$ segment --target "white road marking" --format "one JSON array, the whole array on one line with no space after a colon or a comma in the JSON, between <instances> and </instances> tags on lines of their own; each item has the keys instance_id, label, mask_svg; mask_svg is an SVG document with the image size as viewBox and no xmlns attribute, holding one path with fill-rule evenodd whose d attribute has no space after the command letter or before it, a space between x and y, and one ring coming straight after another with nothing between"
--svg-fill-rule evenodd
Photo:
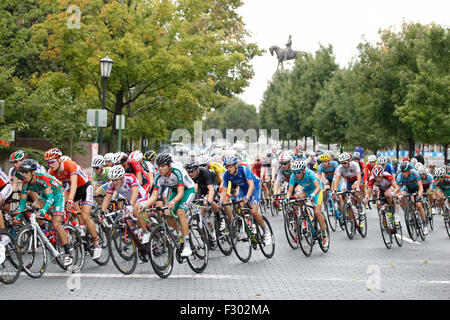
<instances>
[{"instance_id":1,"label":"white road marking","mask_svg":"<svg viewBox=\"0 0 450 320\"><path fill-rule=\"evenodd\" d=\"M45 273L42 277L68 277L72 276L84 278L136 278L145 279L160 278L155 274L133 274L129 275L119 274L90 273L89 273ZM234 279L238 280L239 279L248 278L247 276L233 275L224 275L202 274L195 274L191 275L170 275L169 278L189 278L210 279L225 280ZM21 275L28 276L22 273Z\"/></svg>"}]
</instances>

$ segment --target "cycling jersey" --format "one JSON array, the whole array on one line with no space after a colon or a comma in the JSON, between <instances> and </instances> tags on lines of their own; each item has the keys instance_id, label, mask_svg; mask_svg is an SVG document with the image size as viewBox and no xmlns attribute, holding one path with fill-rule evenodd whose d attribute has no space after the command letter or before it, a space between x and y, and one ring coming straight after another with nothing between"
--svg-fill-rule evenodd
<instances>
[{"instance_id":1,"label":"cycling jersey","mask_svg":"<svg viewBox=\"0 0 450 320\"><path fill-rule=\"evenodd\" d=\"M236 175L231 175L228 171L224 173L223 180L223 185L227 187L229 180L233 184L239 187L239 193L237 198L240 199L246 196L248 191L249 186L248 181L251 180L254 182L254 189L252 194L249 199L250 204L256 204L259 202L260 190L260 179L254 175L252 173L248 167L239 165L237 169Z\"/></svg>"},{"instance_id":2,"label":"cycling jersey","mask_svg":"<svg viewBox=\"0 0 450 320\"><path fill-rule=\"evenodd\" d=\"M139 183L135 175L129 173L125 173L123 177L123 181L121 186L117 189L115 188L112 179L108 184L107 190L107 194L112 194L116 191L125 198L129 201L131 201L132 191L132 187L138 187L138 195L137 202L145 202L148 200L148 196L143 187Z\"/></svg>"},{"instance_id":3,"label":"cycling jersey","mask_svg":"<svg viewBox=\"0 0 450 320\"><path fill-rule=\"evenodd\" d=\"M330 161L329 167L327 168L325 168L323 163L319 165L317 171L319 174L324 173L325 173L325 176L329 181L331 183L334 177L334 174L339 165L339 163L335 161Z\"/></svg>"},{"instance_id":4,"label":"cycling jersey","mask_svg":"<svg viewBox=\"0 0 450 320\"><path fill-rule=\"evenodd\" d=\"M384 171L385 171L391 174L395 174L396 172L392 164L391 163L387 163L385 167L384 166Z\"/></svg>"},{"instance_id":5,"label":"cycling jersey","mask_svg":"<svg viewBox=\"0 0 450 320\"><path fill-rule=\"evenodd\" d=\"M407 189L410 190L418 188L418 181L421 181L420 174L415 170L411 170L410 173L407 178L403 177L403 174L398 174L396 178L396 182L397 184L402 186Z\"/></svg>"},{"instance_id":6,"label":"cycling jersey","mask_svg":"<svg viewBox=\"0 0 450 320\"><path fill-rule=\"evenodd\" d=\"M372 169L373 169L375 165L369 162L364 166L363 170L364 174L363 179L363 181L366 182L368 181L371 175Z\"/></svg>"},{"instance_id":7,"label":"cycling jersey","mask_svg":"<svg viewBox=\"0 0 450 320\"><path fill-rule=\"evenodd\" d=\"M64 201L63 188L61 182L53 176L47 173L43 173L35 172L35 177L36 177L34 182L25 182L22 187L22 195L27 195L29 191L37 193L41 195L41 200L43 200L45 204L42 210L45 214L48 210L53 205L52 214L62 216L64 209ZM23 211L26 205L27 199L22 197L17 211ZM45 190L49 188L51 189L51 193L45 193Z\"/></svg>"},{"instance_id":8,"label":"cycling jersey","mask_svg":"<svg viewBox=\"0 0 450 320\"><path fill-rule=\"evenodd\" d=\"M440 179L435 179L432 184L432 189L439 189L447 196L449 196L450 194L450 175L446 175L444 181L442 182L438 180Z\"/></svg>"},{"instance_id":9,"label":"cycling jersey","mask_svg":"<svg viewBox=\"0 0 450 320\"><path fill-rule=\"evenodd\" d=\"M253 174L260 178L261 171L262 165L262 164L260 161L259 163L255 162L251 165L251 170Z\"/></svg>"},{"instance_id":10,"label":"cycling jersey","mask_svg":"<svg viewBox=\"0 0 450 320\"><path fill-rule=\"evenodd\" d=\"M375 177L372 174L368 182L368 186L369 188L373 188L375 186L384 191L391 187L393 182L394 182L393 176L389 173L385 171L383 173L382 179L381 181L377 181Z\"/></svg>"},{"instance_id":11,"label":"cycling jersey","mask_svg":"<svg viewBox=\"0 0 450 320\"><path fill-rule=\"evenodd\" d=\"M193 181L197 184L200 195L204 196L209 193L208 186L211 185L213 186L214 191L217 191L219 184L215 175L214 171L210 170L207 169L203 167L199 167L199 172L197 176L198 177L193 178Z\"/></svg>"},{"instance_id":12,"label":"cycling jersey","mask_svg":"<svg viewBox=\"0 0 450 320\"><path fill-rule=\"evenodd\" d=\"M147 184L149 183L149 179L148 175L138 161L129 159L128 162L127 168L125 171L126 173L130 173L135 175L136 177L139 172L140 172L142 176L142 185L146 190L147 188Z\"/></svg>"},{"instance_id":13,"label":"cycling jersey","mask_svg":"<svg viewBox=\"0 0 450 320\"><path fill-rule=\"evenodd\" d=\"M427 178L423 179L421 178L424 191L425 190L429 189L434 180L433 176L427 172L426 177Z\"/></svg>"},{"instance_id":14,"label":"cycling jersey","mask_svg":"<svg viewBox=\"0 0 450 320\"><path fill-rule=\"evenodd\" d=\"M350 167L346 168L341 164L339 165L335 172L335 175L344 177L347 181L352 182L357 181L357 172L361 172L360 167L357 162L351 161L349 166Z\"/></svg>"},{"instance_id":15,"label":"cycling jersey","mask_svg":"<svg viewBox=\"0 0 450 320\"><path fill-rule=\"evenodd\" d=\"M0 170L0 198L5 202L11 196L12 192L12 186L10 183L9 179L4 172Z\"/></svg>"},{"instance_id":16,"label":"cycling jersey","mask_svg":"<svg viewBox=\"0 0 450 320\"><path fill-rule=\"evenodd\" d=\"M224 166L219 163L215 163L213 162L209 164L209 169L214 171L215 174L218 182L219 182L219 185L222 181L222 180L220 176L221 174L225 173L226 169L225 170Z\"/></svg>"},{"instance_id":17,"label":"cycling jersey","mask_svg":"<svg viewBox=\"0 0 450 320\"><path fill-rule=\"evenodd\" d=\"M158 190L164 186L169 187L173 192L177 193L177 187L183 185L185 189L194 188L195 184L188 174L185 169L176 165L172 165L167 175L165 176L161 175L160 172L157 172L154 182L154 190Z\"/></svg>"},{"instance_id":18,"label":"cycling jersey","mask_svg":"<svg viewBox=\"0 0 450 320\"><path fill-rule=\"evenodd\" d=\"M108 174L112 167L103 167L102 172L103 173L98 174L94 172L94 173L91 178L94 183L98 183L101 184L109 182L110 179L109 178Z\"/></svg>"},{"instance_id":19,"label":"cycling jersey","mask_svg":"<svg viewBox=\"0 0 450 320\"><path fill-rule=\"evenodd\" d=\"M91 181L85 170L75 162L71 160L64 160L60 165L61 172L56 172L52 169L49 170L49 174L55 177L63 183L67 183L67 190L71 183L70 179L72 175L77 175L77 189L85 185Z\"/></svg>"},{"instance_id":20,"label":"cycling jersey","mask_svg":"<svg viewBox=\"0 0 450 320\"><path fill-rule=\"evenodd\" d=\"M280 185L285 182L289 182L292 172L292 170L290 169L286 170L282 170L281 166L278 170L275 182L276 185Z\"/></svg>"},{"instance_id":21,"label":"cycling jersey","mask_svg":"<svg viewBox=\"0 0 450 320\"><path fill-rule=\"evenodd\" d=\"M313 194L313 193L316 189L315 183L313 182L318 181L320 188L320 192L315 195L314 198L314 204L319 206L322 202L322 184L318 178L312 170L308 169L306 169L302 179L301 180L297 179L295 174L293 173L292 173L289 181L289 185L295 187L295 185L299 185L303 187L303 191L309 196Z\"/></svg>"}]
</instances>

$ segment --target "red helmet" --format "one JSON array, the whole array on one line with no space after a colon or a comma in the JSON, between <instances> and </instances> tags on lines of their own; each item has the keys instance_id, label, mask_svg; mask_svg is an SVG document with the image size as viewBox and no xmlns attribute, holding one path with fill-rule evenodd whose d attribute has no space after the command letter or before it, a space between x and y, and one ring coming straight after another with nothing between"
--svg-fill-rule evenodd
<instances>
[{"instance_id":1,"label":"red helmet","mask_svg":"<svg viewBox=\"0 0 450 320\"><path fill-rule=\"evenodd\" d=\"M407 157L405 157L401 160L404 161L410 162L410 158L406 156Z\"/></svg>"},{"instance_id":2,"label":"red helmet","mask_svg":"<svg viewBox=\"0 0 450 320\"><path fill-rule=\"evenodd\" d=\"M383 174L384 170L382 166L380 165L375 166L372 170L372 173L374 177L381 177Z\"/></svg>"},{"instance_id":3,"label":"red helmet","mask_svg":"<svg viewBox=\"0 0 450 320\"><path fill-rule=\"evenodd\" d=\"M58 149L56 148L55 148L48 150L45 154L44 158L46 161L50 160L57 159L62 156L62 152Z\"/></svg>"}]
</instances>

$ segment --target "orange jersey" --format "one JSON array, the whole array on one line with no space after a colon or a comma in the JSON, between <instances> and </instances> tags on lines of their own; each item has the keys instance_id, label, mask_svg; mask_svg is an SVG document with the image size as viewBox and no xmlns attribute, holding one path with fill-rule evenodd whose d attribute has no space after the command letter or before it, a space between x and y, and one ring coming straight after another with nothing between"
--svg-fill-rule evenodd
<instances>
[{"instance_id":1,"label":"orange jersey","mask_svg":"<svg viewBox=\"0 0 450 320\"><path fill-rule=\"evenodd\" d=\"M75 162L71 160L66 160L61 163L62 170L61 174L56 172L51 169L49 170L49 174L54 176L62 182L67 182L70 186L70 179L72 175L77 174L77 187L83 187L86 183L90 182L90 179L86 172Z\"/></svg>"}]
</instances>

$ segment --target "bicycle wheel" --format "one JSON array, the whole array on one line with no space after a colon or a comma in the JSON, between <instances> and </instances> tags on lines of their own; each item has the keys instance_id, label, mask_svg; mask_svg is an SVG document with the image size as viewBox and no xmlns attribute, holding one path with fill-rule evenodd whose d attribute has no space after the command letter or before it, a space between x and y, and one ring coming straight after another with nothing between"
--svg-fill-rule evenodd
<instances>
[{"instance_id":1,"label":"bicycle wheel","mask_svg":"<svg viewBox=\"0 0 450 320\"><path fill-rule=\"evenodd\" d=\"M394 236L398 246L401 247L403 243L402 227L400 222L398 226L395 226L395 231Z\"/></svg>"},{"instance_id":2,"label":"bicycle wheel","mask_svg":"<svg viewBox=\"0 0 450 320\"><path fill-rule=\"evenodd\" d=\"M305 256L310 256L312 251L313 245L313 237L311 227L311 225L307 216L303 214L299 216L297 226L298 224L297 233L300 246L300 247Z\"/></svg>"},{"instance_id":3,"label":"bicycle wheel","mask_svg":"<svg viewBox=\"0 0 450 320\"><path fill-rule=\"evenodd\" d=\"M320 225L317 220L317 218L315 218L315 224L317 227L317 234L319 246L324 253L327 253L329 249L330 245L330 235L329 228L327 220L324 216L323 219L324 217L325 228L328 240L328 244L325 248L323 245L323 236L321 228L320 230Z\"/></svg>"},{"instance_id":4,"label":"bicycle wheel","mask_svg":"<svg viewBox=\"0 0 450 320\"><path fill-rule=\"evenodd\" d=\"M26 227L20 231L17 237L17 246L20 251L21 255L23 269L27 275L33 278L40 278L44 273L46 269L47 265L47 250L45 247L45 245L39 235L37 235L35 240L33 234L33 229L30 227Z\"/></svg>"},{"instance_id":5,"label":"bicycle wheel","mask_svg":"<svg viewBox=\"0 0 450 320\"><path fill-rule=\"evenodd\" d=\"M8 244L4 245L3 243L0 243L0 281L5 284L11 284L15 282L18 278L22 269L22 262L20 250L18 249L17 244L11 233L0 229L0 234L3 238L7 237L9 239Z\"/></svg>"},{"instance_id":6,"label":"bicycle wheel","mask_svg":"<svg viewBox=\"0 0 450 320\"><path fill-rule=\"evenodd\" d=\"M252 250L251 240L245 225L246 222L240 217L235 217L230 224L231 238L234 252L239 259L244 263L248 262L251 256Z\"/></svg>"},{"instance_id":7,"label":"bicycle wheel","mask_svg":"<svg viewBox=\"0 0 450 320\"><path fill-rule=\"evenodd\" d=\"M443 210L443 214L444 222L446 229L448 237L450 237L450 221L449 212L446 206Z\"/></svg>"},{"instance_id":8,"label":"bicycle wheel","mask_svg":"<svg viewBox=\"0 0 450 320\"><path fill-rule=\"evenodd\" d=\"M415 216L416 228L418 234L422 240L423 241L425 241L426 235L425 237L424 231L424 227L422 219L417 209L416 209L414 213Z\"/></svg>"},{"instance_id":9,"label":"bicycle wheel","mask_svg":"<svg viewBox=\"0 0 450 320\"><path fill-rule=\"evenodd\" d=\"M72 263L70 266L74 270L81 271L84 265L85 259L85 248L80 234L75 227L69 224L64 224L63 228L67 235L72 253ZM57 263L63 270L67 270L69 266L64 266L63 258L65 253L64 247L62 245L60 237L57 234L57 241L55 245L56 250L59 252L60 256L55 259Z\"/></svg>"},{"instance_id":10,"label":"bicycle wheel","mask_svg":"<svg viewBox=\"0 0 450 320\"><path fill-rule=\"evenodd\" d=\"M126 225L120 224L116 224L112 229L108 241L108 245L113 262L117 269L121 272L127 275L133 273L136 267L137 263L137 248L135 244L131 235L131 231Z\"/></svg>"},{"instance_id":11,"label":"bicycle wheel","mask_svg":"<svg viewBox=\"0 0 450 320\"><path fill-rule=\"evenodd\" d=\"M98 237L98 243L102 250L101 256L98 259L94 260L98 265L103 266L107 264L110 258L110 253L108 245L108 232L107 232L105 227L102 225L98 219L91 219L94 223ZM93 254L93 249L91 246L91 257ZM91 239L90 235L88 236L90 240L89 242L92 243L92 239Z\"/></svg>"},{"instance_id":12,"label":"bicycle wheel","mask_svg":"<svg viewBox=\"0 0 450 320\"><path fill-rule=\"evenodd\" d=\"M424 201L423 206L424 204L424 208L428 222L428 226L429 225L431 230L434 230L434 224L432 211L431 207L428 202L429 201Z\"/></svg>"},{"instance_id":13,"label":"bicycle wheel","mask_svg":"<svg viewBox=\"0 0 450 320\"><path fill-rule=\"evenodd\" d=\"M332 231L335 232L337 228L337 218L335 213L334 212L334 204L332 199L329 195L325 204L325 206L326 214L329 225Z\"/></svg>"},{"instance_id":14,"label":"bicycle wheel","mask_svg":"<svg viewBox=\"0 0 450 320\"><path fill-rule=\"evenodd\" d=\"M293 209L294 208L289 208L287 212L284 217L284 227L285 233L288 243L293 250L297 249L299 245L298 239L297 228L297 223L298 221L297 216Z\"/></svg>"},{"instance_id":15,"label":"bicycle wheel","mask_svg":"<svg viewBox=\"0 0 450 320\"><path fill-rule=\"evenodd\" d=\"M268 220L265 216L261 217L263 218L265 224L269 229L269 230L271 237L271 244L267 245L265 244L264 239L264 230L262 227L257 224L257 237L259 246L263 254L266 258L272 258L274 254L275 250L275 239L272 228Z\"/></svg>"},{"instance_id":16,"label":"bicycle wheel","mask_svg":"<svg viewBox=\"0 0 450 320\"><path fill-rule=\"evenodd\" d=\"M414 214L412 212L410 217L410 213L412 209L408 206L405 211L404 213L405 215L405 222L409 236L410 236L411 240L416 241L417 237Z\"/></svg>"},{"instance_id":17,"label":"bicycle wheel","mask_svg":"<svg viewBox=\"0 0 450 320\"><path fill-rule=\"evenodd\" d=\"M344 225L347 235L349 239L353 239L355 234L355 226L354 221L352 217L352 207L347 204L345 204L344 207L344 212L343 216L344 220Z\"/></svg>"},{"instance_id":18,"label":"bicycle wheel","mask_svg":"<svg viewBox=\"0 0 450 320\"><path fill-rule=\"evenodd\" d=\"M155 272L159 277L163 278L167 278L171 273L173 269L174 257L174 251L173 247L164 231L164 228L160 226L153 229L150 236L149 245L149 254L152 267Z\"/></svg>"},{"instance_id":19,"label":"bicycle wheel","mask_svg":"<svg viewBox=\"0 0 450 320\"><path fill-rule=\"evenodd\" d=\"M358 216L357 223L358 221L358 228L357 226L358 231L363 238L365 238L367 234L367 217L365 213L363 213L362 208L360 204L358 204L356 205L356 209Z\"/></svg>"},{"instance_id":20,"label":"bicycle wheel","mask_svg":"<svg viewBox=\"0 0 450 320\"><path fill-rule=\"evenodd\" d=\"M380 227L381 233L383 240L384 243L387 248L390 249L392 245L392 234L390 229L388 225L387 224L387 219L389 219L386 215L384 211L381 211L379 218ZM385 223L386 225L386 226L384 225Z\"/></svg>"},{"instance_id":21,"label":"bicycle wheel","mask_svg":"<svg viewBox=\"0 0 450 320\"><path fill-rule=\"evenodd\" d=\"M197 273L202 273L206 269L209 259L209 247L207 238L204 230L198 226L192 226L189 231L189 241L192 252L192 255L187 258L188 263L192 270Z\"/></svg>"},{"instance_id":22,"label":"bicycle wheel","mask_svg":"<svg viewBox=\"0 0 450 320\"><path fill-rule=\"evenodd\" d=\"M229 256L232 253L233 249L232 242L231 238L230 225L226 216L223 216L219 214L216 214L216 221L215 226L217 238L217 244L220 250L225 256ZM223 228L221 228L222 220L223 222Z\"/></svg>"}]
</instances>

